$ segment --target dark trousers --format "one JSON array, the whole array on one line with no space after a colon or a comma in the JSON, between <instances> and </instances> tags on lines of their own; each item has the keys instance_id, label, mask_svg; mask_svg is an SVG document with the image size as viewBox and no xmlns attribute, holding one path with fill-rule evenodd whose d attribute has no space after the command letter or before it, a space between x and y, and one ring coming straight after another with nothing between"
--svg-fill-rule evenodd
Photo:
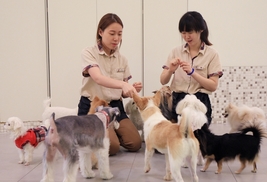
<instances>
[{"instance_id":1,"label":"dark trousers","mask_svg":"<svg viewBox=\"0 0 267 182\"><path fill-rule=\"evenodd\" d=\"M113 127L109 127L108 130L110 142L109 155L115 155L120 149L120 145L129 151L133 152L138 151L141 147L142 141L137 129L136 128L132 122L128 117L124 109L122 100L114 100L108 104L112 107L118 107L120 111L120 115L121 116L117 117L117 121L121 123L120 124L119 129L115 130ZM78 115L87 115L90 109L91 105L91 101L86 97L81 96L80 101L78 105Z\"/></svg>"},{"instance_id":2,"label":"dark trousers","mask_svg":"<svg viewBox=\"0 0 267 182\"><path fill-rule=\"evenodd\" d=\"M209 95L205 93L198 92L194 94L207 108L207 110L206 115L208 120L208 124L209 126L212 120L211 114L212 116L212 110ZM176 112L176 108L177 104L189 93L181 93L173 92L172 95L173 99L172 104L173 105L172 110L172 119L176 121L177 121L177 116L178 116Z\"/></svg>"},{"instance_id":3,"label":"dark trousers","mask_svg":"<svg viewBox=\"0 0 267 182\"><path fill-rule=\"evenodd\" d=\"M91 102L87 97L81 96L80 101L78 105L78 113L79 117L81 115L87 115L89 110L90 110L91 104ZM124 119L128 117L124 109L123 103L122 100L114 100L109 103L109 105L112 107L118 107L120 111L120 115L121 116L117 117L117 121L119 122Z\"/></svg>"}]
</instances>

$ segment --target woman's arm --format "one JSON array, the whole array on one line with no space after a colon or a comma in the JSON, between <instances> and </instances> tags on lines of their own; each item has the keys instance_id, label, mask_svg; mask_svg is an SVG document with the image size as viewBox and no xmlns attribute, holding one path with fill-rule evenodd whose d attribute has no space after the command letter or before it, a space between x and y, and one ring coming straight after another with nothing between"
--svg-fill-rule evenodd
<instances>
[{"instance_id":1,"label":"woman's arm","mask_svg":"<svg viewBox=\"0 0 267 182\"><path fill-rule=\"evenodd\" d=\"M208 90L212 92L216 90L218 85L219 76L217 75L215 75L209 78L206 78L202 76L193 70L193 69L189 63L185 62L181 62L180 67L181 65L181 67L186 73L191 75L201 86Z\"/></svg>"},{"instance_id":2,"label":"woman's arm","mask_svg":"<svg viewBox=\"0 0 267 182\"><path fill-rule=\"evenodd\" d=\"M161 84L164 85L168 83L172 75L176 70L179 66L180 64L180 60L177 58L175 58L170 61L170 66L168 68L164 68L164 69L161 74L160 79Z\"/></svg>"},{"instance_id":3,"label":"woman's arm","mask_svg":"<svg viewBox=\"0 0 267 182\"><path fill-rule=\"evenodd\" d=\"M137 92L134 86L124 81L113 79L109 77L102 75L99 68L97 67L93 67L89 69L88 68L88 72L91 78L98 84L105 87L117 89L122 89L122 92L123 96L128 97L132 97L132 94Z\"/></svg>"}]
</instances>

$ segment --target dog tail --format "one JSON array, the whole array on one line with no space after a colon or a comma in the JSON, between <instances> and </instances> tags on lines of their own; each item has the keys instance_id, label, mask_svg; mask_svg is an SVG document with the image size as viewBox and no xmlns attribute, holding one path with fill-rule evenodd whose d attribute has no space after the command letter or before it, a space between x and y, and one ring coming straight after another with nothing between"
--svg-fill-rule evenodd
<instances>
[{"instance_id":1,"label":"dog tail","mask_svg":"<svg viewBox=\"0 0 267 182\"><path fill-rule=\"evenodd\" d=\"M249 132L252 132L254 137L261 139L262 137L267 138L267 132L265 128L263 128L260 124L258 125L250 126L242 129L241 132L241 133L245 134Z\"/></svg>"},{"instance_id":2,"label":"dog tail","mask_svg":"<svg viewBox=\"0 0 267 182\"><path fill-rule=\"evenodd\" d=\"M45 140L48 145L54 146L58 144L59 142L59 137L56 124L55 123L55 113L52 113L51 117L49 118L50 124L48 131L46 135Z\"/></svg>"},{"instance_id":3,"label":"dog tail","mask_svg":"<svg viewBox=\"0 0 267 182\"><path fill-rule=\"evenodd\" d=\"M46 108L51 106L51 98L48 97L48 98L43 101L43 106L45 110Z\"/></svg>"},{"instance_id":4,"label":"dog tail","mask_svg":"<svg viewBox=\"0 0 267 182\"><path fill-rule=\"evenodd\" d=\"M190 109L188 108L184 108L182 111L182 115L180 120L179 123L180 129L179 129L181 133L182 133L185 138L189 138L187 137L193 138L194 135L191 122L190 119Z\"/></svg>"}]
</instances>

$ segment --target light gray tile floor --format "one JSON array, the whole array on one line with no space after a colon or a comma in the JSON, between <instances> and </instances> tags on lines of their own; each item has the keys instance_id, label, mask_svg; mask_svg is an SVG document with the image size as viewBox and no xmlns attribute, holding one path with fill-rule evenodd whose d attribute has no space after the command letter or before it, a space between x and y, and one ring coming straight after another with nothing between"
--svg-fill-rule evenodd
<instances>
[{"instance_id":1,"label":"light gray tile floor","mask_svg":"<svg viewBox=\"0 0 267 182\"><path fill-rule=\"evenodd\" d=\"M115 178L106 181L109 182L164 182L163 177L165 173L165 160L164 155L156 154L155 153L151 161L151 169L149 173L143 173L144 161L144 155L145 143L143 146L138 152L133 153L127 152L122 149L117 155L110 157L110 168ZM35 150L32 164L28 166L24 166L18 163L18 154L14 143L12 142L7 133L2 133L0 136L0 160L1 158L0 167L0 182L37 182L41 180L42 176L42 157L44 148L42 144ZM258 168L258 173L251 173L252 166L247 166L242 173L237 175L233 172L239 168L240 164L237 160L232 162L224 163L222 173L220 174L215 174L216 166L215 162L212 163L206 172L200 172L201 167L199 165L197 170L199 181L208 182L220 181L223 182L263 182L267 180L267 139L264 139L262 143L260 156L257 164ZM62 163L62 158L59 153L57 156L57 161L54 169L55 182L59 182L63 180ZM226 124L212 124L210 127L215 134L222 134L229 131L229 126ZM99 178L97 170L96 171L96 177L92 179L84 179L78 171L77 182L99 182L104 180ZM190 173L188 168L182 168L181 171L185 182L191 181Z\"/></svg>"}]
</instances>

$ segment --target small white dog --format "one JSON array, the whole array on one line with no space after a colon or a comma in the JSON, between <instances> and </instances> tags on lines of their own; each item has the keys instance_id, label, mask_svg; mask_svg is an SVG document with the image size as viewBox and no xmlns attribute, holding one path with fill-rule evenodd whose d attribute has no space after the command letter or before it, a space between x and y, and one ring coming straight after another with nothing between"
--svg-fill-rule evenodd
<instances>
[{"instance_id":1,"label":"small white dog","mask_svg":"<svg viewBox=\"0 0 267 182\"><path fill-rule=\"evenodd\" d=\"M143 124L144 124L139 111L137 106L133 100L134 99L130 99L125 106L125 109L126 113L129 117L129 118L133 123L139 132L141 132L141 138L143 142L144 140L144 135Z\"/></svg>"},{"instance_id":2,"label":"small white dog","mask_svg":"<svg viewBox=\"0 0 267 182\"><path fill-rule=\"evenodd\" d=\"M205 105L194 95L187 94L177 105L176 108L176 112L178 115L178 124L181 116L182 118L182 113L185 108L188 108L190 111L190 116L189 114L188 119L191 123L192 129L194 131L201 128L206 122L207 124L207 118L205 113L207 112L207 109ZM202 158L201 152L199 152L198 157L198 165L203 165L204 161L203 156ZM185 164L184 167L187 167Z\"/></svg>"},{"instance_id":3,"label":"small white dog","mask_svg":"<svg viewBox=\"0 0 267 182\"><path fill-rule=\"evenodd\" d=\"M56 117L55 119L65 116L72 115L77 115L78 113L78 107L74 108L69 108L56 106L50 107L51 103L51 98L48 98L43 101L44 111L42 115L42 117L43 121L49 118L53 114L51 113L55 113L55 117Z\"/></svg>"},{"instance_id":4,"label":"small white dog","mask_svg":"<svg viewBox=\"0 0 267 182\"><path fill-rule=\"evenodd\" d=\"M28 129L26 127L21 119L17 117L9 117L4 126L5 129L10 132L10 138L13 139L18 149L19 155L19 164L23 164L26 166L30 164L32 160L33 156L33 152L34 150L39 144L41 142L45 139L45 135L50 123L49 120L45 120L41 126L36 127Z\"/></svg>"},{"instance_id":5,"label":"small white dog","mask_svg":"<svg viewBox=\"0 0 267 182\"><path fill-rule=\"evenodd\" d=\"M53 163L57 149L64 157L64 182L75 182L77 174L78 168L80 166L82 176L86 178L92 178L96 176L93 170L92 171L91 155L94 151L97 155L99 166L99 174L102 179L111 179L113 176L110 171L109 162L109 146L110 144L107 129L110 122L115 121L120 112L118 108L105 107L101 106L97 108L96 113L82 116L67 116L54 120L54 114L52 114L53 118L50 119L50 126L45 139L46 148L43 160L43 178L40 182L48 182L53 181Z\"/></svg>"},{"instance_id":6,"label":"small white dog","mask_svg":"<svg viewBox=\"0 0 267 182\"><path fill-rule=\"evenodd\" d=\"M155 149L161 153L165 154L166 169L166 173L164 177L165 180L172 180L172 175L176 182L182 182L183 180L180 169L182 165L183 159L188 159L192 177L194 182L198 182L198 177L196 172L197 162L197 157L199 150L199 143L194 134L192 130L191 123L189 120L191 113L190 109L186 108L182 110L182 116L180 121L180 125L173 123L165 118L162 113L158 106L160 102L161 94L158 90L153 97L140 97L136 94L133 95L133 98L140 111L142 118L144 122L145 141L146 145L145 154L145 166L144 170L147 174L151 168L150 164L150 160L154 153Z\"/></svg>"},{"instance_id":7,"label":"small white dog","mask_svg":"<svg viewBox=\"0 0 267 182\"><path fill-rule=\"evenodd\" d=\"M266 117L264 112L261 108L255 107L250 107L246 105L242 105L238 106L232 103L229 103L225 108L224 117L228 119L227 120L231 128L230 133L233 133L240 132L244 127L249 126L258 126L264 129L266 129Z\"/></svg>"}]
</instances>

